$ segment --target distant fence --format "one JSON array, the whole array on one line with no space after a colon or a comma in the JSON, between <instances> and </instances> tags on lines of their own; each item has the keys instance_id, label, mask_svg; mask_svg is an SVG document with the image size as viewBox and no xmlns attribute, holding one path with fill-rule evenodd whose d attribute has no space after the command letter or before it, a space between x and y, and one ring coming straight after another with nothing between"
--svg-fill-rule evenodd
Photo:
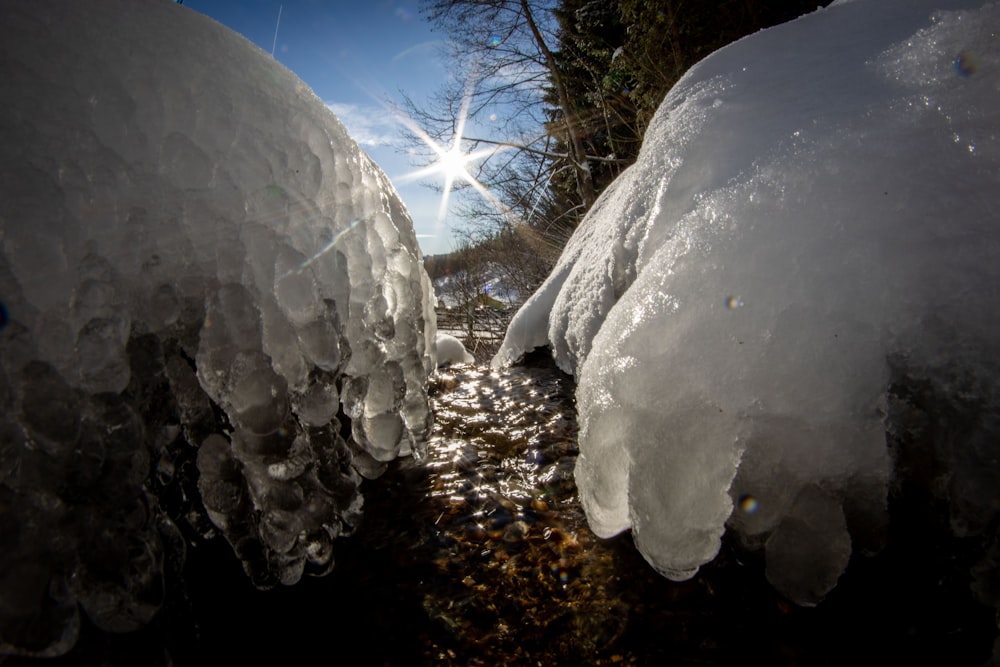
<instances>
[{"instance_id":1,"label":"distant fence","mask_svg":"<svg viewBox=\"0 0 1000 667\"><path fill-rule=\"evenodd\" d=\"M508 325L518 308L498 309L487 307L480 307L472 309L450 309L440 308L436 310L438 331L452 335L459 339L476 359L477 363L488 363L497 352L502 342Z\"/></svg>"}]
</instances>

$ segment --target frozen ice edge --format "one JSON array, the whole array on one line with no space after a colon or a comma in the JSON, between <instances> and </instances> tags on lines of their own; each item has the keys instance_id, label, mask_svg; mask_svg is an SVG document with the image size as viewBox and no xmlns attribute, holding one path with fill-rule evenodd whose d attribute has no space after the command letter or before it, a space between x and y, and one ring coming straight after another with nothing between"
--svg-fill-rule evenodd
<instances>
[{"instance_id":1,"label":"frozen ice edge","mask_svg":"<svg viewBox=\"0 0 1000 667\"><path fill-rule=\"evenodd\" d=\"M295 583L303 574L321 575L333 568L332 543L355 528L361 514L360 475L376 476L389 458L419 452L432 424L425 379L436 366L433 297L409 216L386 176L358 147L326 106L294 75L241 36L176 3L111 0L93 5L56 2L9 3L0 8L0 92L6 102L0 110L0 296L6 309L0 349L0 481L5 517L23 528L0 556L5 575L27 583L4 600L18 613L0 624L0 652L42 656L60 655L74 645L81 609L98 627L115 632L135 629L157 613L156 592L183 531L222 531L258 587ZM27 621L46 629L29 641L15 631ZM191 523L175 527L164 509L168 506ZM122 573L90 563L124 562ZM82 524L67 531L68 511ZM198 519L201 502L212 524ZM99 535L117 535L120 541L100 542Z\"/></svg>"}]
</instances>

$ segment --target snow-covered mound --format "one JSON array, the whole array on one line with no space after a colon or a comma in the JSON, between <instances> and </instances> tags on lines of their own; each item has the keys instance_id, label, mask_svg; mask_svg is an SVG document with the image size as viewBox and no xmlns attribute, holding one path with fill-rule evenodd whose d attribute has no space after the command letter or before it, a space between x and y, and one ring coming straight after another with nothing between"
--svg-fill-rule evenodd
<instances>
[{"instance_id":1,"label":"snow-covered mound","mask_svg":"<svg viewBox=\"0 0 1000 667\"><path fill-rule=\"evenodd\" d=\"M390 183L303 82L239 35L173 2L120 0L85 3L40 0L0 6L0 298L4 309L0 322L0 535L0 651L53 656L67 649L79 626L77 601L100 628L131 629L148 620L161 602L166 540L180 537L157 503L189 500L195 489L172 495L168 485L184 460L186 480L196 479L209 517L231 542L258 586L296 582L304 571L320 575L332 566L332 541L353 529L361 510L358 470L377 472L379 463L420 447L431 425L425 382L435 365L433 298L409 217Z\"/></svg>"},{"instance_id":2,"label":"snow-covered mound","mask_svg":"<svg viewBox=\"0 0 1000 667\"><path fill-rule=\"evenodd\" d=\"M695 65L668 95L650 126L639 161L606 191L575 234L550 278L518 313L493 364L509 364L534 347L550 344L559 366L577 376L582 448L575 475L591 526L602 537L629 529L646 559L668 578L686 579L717 554L727 524L745 546L765 549L767 576L776 588L801 604L816 604L834 586L854 550L874 551L884 542L887 491L898 443L929 448L919 459L937 466L931 490L951 502L955 531L969 535L990 527L1000 504L1000 223L1000 6L969 0L858 0L834 5L732 44Z\"/></svg>"},{"instance_id":3,"label":"snow-covered mound","mask_svg":"<svg viewBox=\"0 0 1000 667\"><path fill-rule=\"evenodd\" d=\"M446 333L438 332L436 335L435 347L437 355L437 363L439 367L455 364L463 364L474 363L475 359L472 354L467 351L463 343L457 338Z\"/></svg>"}]
</instances>

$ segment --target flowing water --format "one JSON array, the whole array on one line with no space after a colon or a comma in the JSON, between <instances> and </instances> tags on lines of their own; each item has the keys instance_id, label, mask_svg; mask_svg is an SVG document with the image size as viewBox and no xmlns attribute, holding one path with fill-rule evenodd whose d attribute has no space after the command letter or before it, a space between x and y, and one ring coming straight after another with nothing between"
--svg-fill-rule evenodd
<instances>
[{"instance_id":1,"label":"flowing water","mask_svg":"<svg viewBox=\"0 0 1000 667\"><path fill-rule=\"evenodd\" d=\"M878 557L853 563L837 590L817 609L801 609L784 602L766 583L761 562L725 543L719 557L689 582L667 582L641 559L627 535L601 541L588 530L572 478L578 443L572 380L541 359L524 366L499 372L471 365L438 371L431 384L437 423L424 460L401 459L391 464L381 478L364 482L365 518L357 533L337 544L337 566L330 575L267 591L253 589L223 538L190 543L186 563L167 592L167 603L151 625L134 633L113 636L84 626L77 649L54 663L78 665L533 665L902 664L982 664L996 630L990 611L971 602L962 581L945 581L963 571L952 547L939 543L941 527L921 513L897 512L912 524ZM0 658L4 667L33 663L25 658Z\"/></svg>"}]
</instances>

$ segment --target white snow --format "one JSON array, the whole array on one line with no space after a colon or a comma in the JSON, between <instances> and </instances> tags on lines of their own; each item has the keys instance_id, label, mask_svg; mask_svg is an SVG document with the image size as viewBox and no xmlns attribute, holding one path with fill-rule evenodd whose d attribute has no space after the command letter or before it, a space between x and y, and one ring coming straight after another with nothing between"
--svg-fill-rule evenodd
<instances>
[{"instance_id":1,"label":"white snow","mask_svg":"<svg viewBox=\"0 0 1000 667\"><path fill-rule=\"evenodd\" d=\"M439 331L436 335L436 343L437 361L438 367L447 366L453 364L462 364L475 363L475 358L466 349L461 341L457 338L449 334L443 333Z\"/></svg>"},{"instance_id":2,"label":"white snow","mask_svg":"<svg viewBox=\"0 0 1000 667\"><path fill-rule=\"evenodd\" d=\"M178 429L151 432L150 414L175 409L186 433L209 442L197 456L204 503L260 585L295 582L307 567L317 574L332 565L330 541L353 528L360 510L359 477L350 464L374 474L379 463L421 447L431 425L425 379L435 367L433 297L409 216L387 178L301 80L237 34L174 2L117 0L88 3L41 0L4 4L0 10L0 292L6 311L0 348L1 481L24 524L45 527L63 511L54 493L79 479L77 459L91 434L100 453L117 443L140 470L151 449L171 442ZM6 578L36 571L38 553L58 553L53 591L71 576L75 592L89 587L87 571L60 570L83 546L68 536L57 546L6 542L0 562ZM115 630L144 615L136 590L101 590L83 605L97 624ZM61 607L66 633L44 646L12 648L0 626L3 649L57 655L74 633L75 601ZM211 415L208 397L226 413L233 433L202 433L200 419ZM336 417L339 407L352 419L353 437L345 444ZM125 496L123 513L138 502L143 471ZM94 508L95 532L115 515L116 508ZM140 538L159 545L155 517L149 517ZM167 386L170 395L144 399L145 387ZM151 345L149 374L137 365ZM6 600L10 610L29 602Z\"/></svg>"},{"instance_id":3,"label":"white snow","mask_svg":"<svg viewBox=\"0 0 1000 667\"><path fill-rule=\"evenodd\" d=\"M934 387L943 400L977 409L996 425L1000 348L1000 6L970 0L858 0L839 3L729 45L693 67L669 93L649 128L639 161L605 192L574 235L550 278L518 313L493 364L510 365L535 346L550 345L559 366L577 377L582 449L575 474L591 527L603 537L629 529L646 559L668 578L686 579L716 556L726 526L749 548L765 548L768 578L777 589L800 604L817 604L836 583L854 549L877 550L886 524L886 496L892 462L885 440L895 418L888 392L891 382ZM998 437L988 430L974 454L987 464L944 477L967 514L988 513L981 475L995 475ZM956 526L977 522L958 515Z\"/></svg>"}]
</instances>

